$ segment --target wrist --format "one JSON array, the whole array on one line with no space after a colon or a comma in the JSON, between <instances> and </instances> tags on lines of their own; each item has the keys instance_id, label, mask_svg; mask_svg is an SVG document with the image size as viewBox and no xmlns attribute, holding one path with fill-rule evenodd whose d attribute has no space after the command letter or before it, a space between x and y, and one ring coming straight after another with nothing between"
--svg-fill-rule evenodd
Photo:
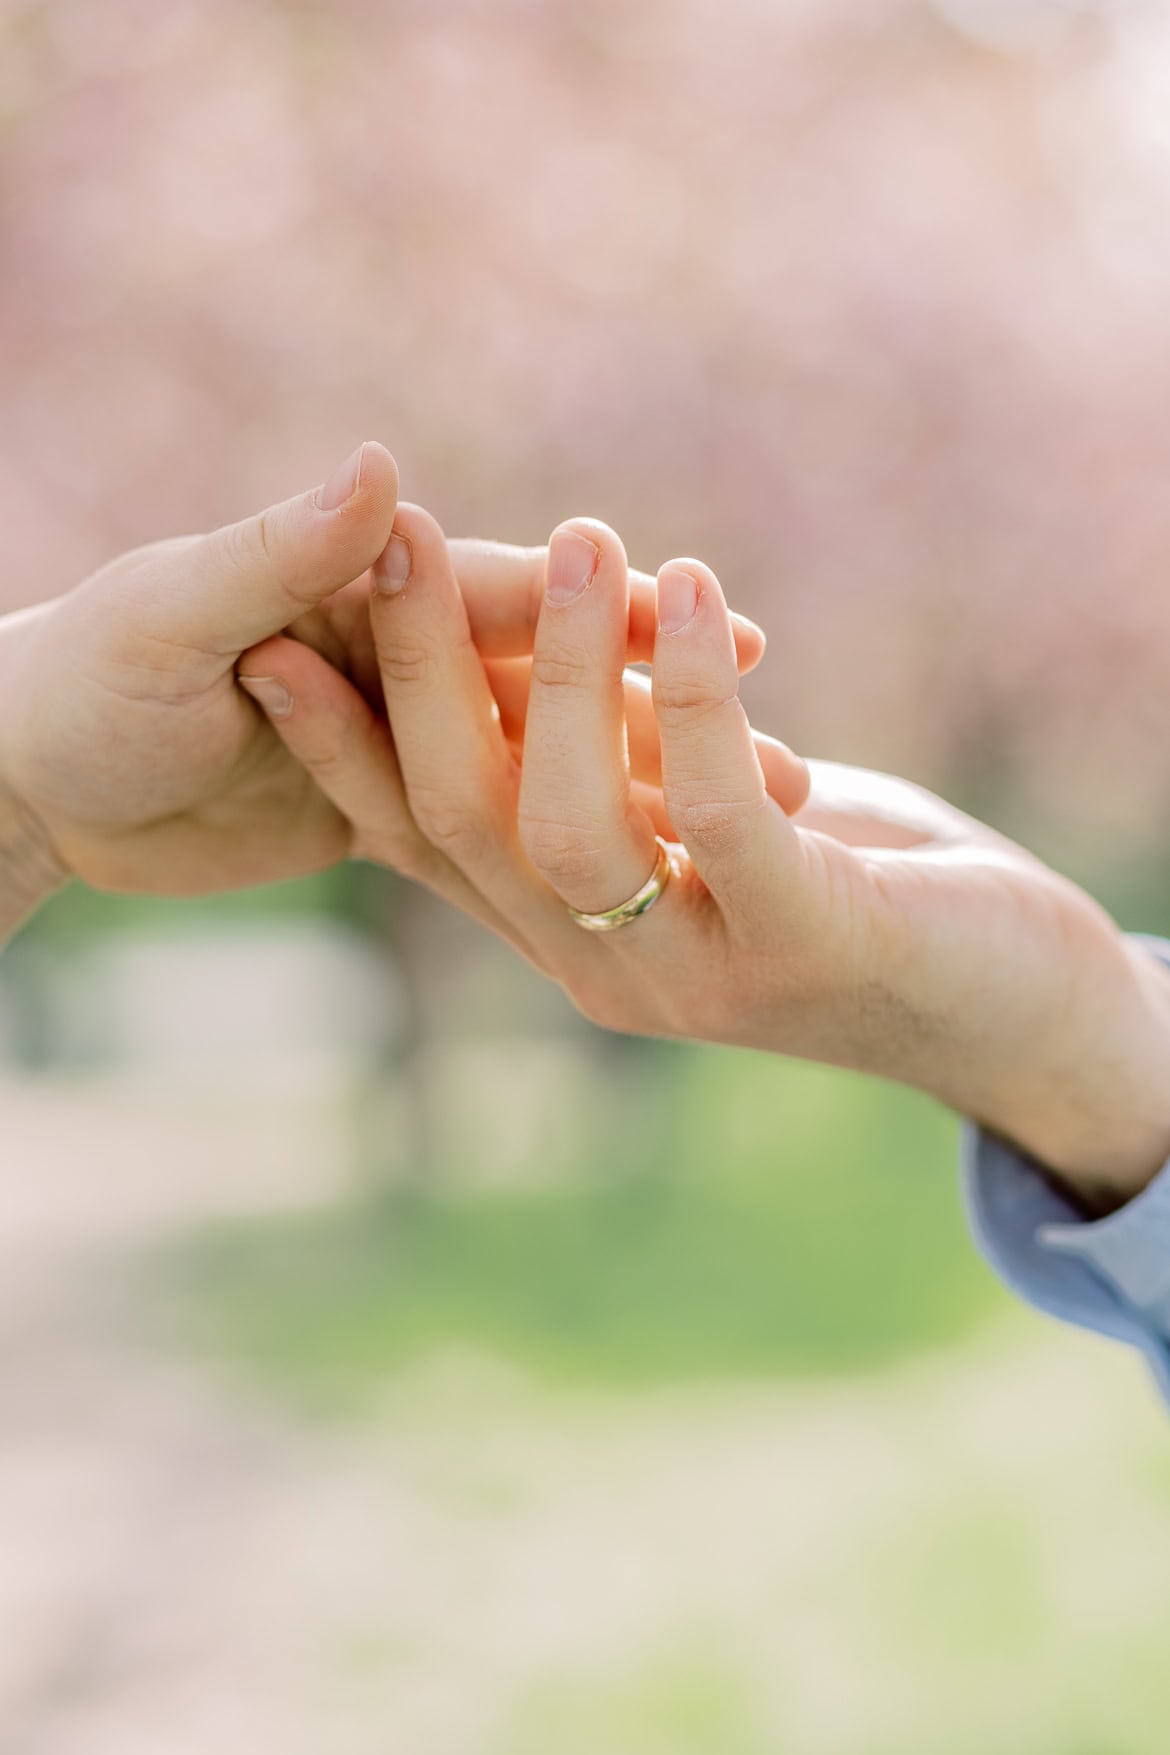
<instances>
[{"instance_id":1,"label":"wrist","mask_svg":"<svg viewBox=\"0 0 1170 1755\"><path fill-rule=\"evenodd\" d=\"M6 941L35 910L66 882L68 875L44 826L39 819L0 778L0 943Z\"/></svg>"},{"instance_id":2,"label":"wrist","mask_svg":"<svg viewBox=\"0 0 1170 1755\"><path fill-rule=\"evenodd\" d=\"M1170 969L1131 937L1082 889L1006 843L975 849L958 865L955 883L921 889L910 933L898 941L891 987L901 1001L901 1023L869 1042L865 1070L885 1072L920 1087L1028 1153L1088 1211L1102 1214L1126 1203L1145 1188L1170 1157Z\"/></svg>"},{"instance_id":3,"label":"wrist","mask_svg":"<svg viewBox=\"0 0 1170 1755\"><path fill-rule=\"evenodd\" d=\"M0 945L10 938L26 918L66 882L69 874L60 858L47 827L11 781L10 758L19 720L20 679L26 673L28 632L46 612L41 607L0 617L0 698L5 704L5 715L0 727Z\"/></svg>"},{"instance_id":4,"label":"wrist","mask_svg":"<svg viewBox=\"0 0 1170 1755\"><path fill-rule=\"evenodd\" d=\"M0 945L7 941L29 915L66 881L68 875L58 855L46 827L10 781L9 757L16 728L12 715L19 712L20 689L27 630L42 611L32 609L0 618L0 700L5 701L5 718L0 727Z\"/></svg>"},{"instance_id":5,"label":"wrist","mask_svg":"<svg viewBox=\"0 0 1170 1755\"><path fill-rule=\"evenodd\" d=\"M998 1112L987 1114L986 1123L1027 1151L1087 1210L1097 1215L1113 1210L1142 1192L1170 1156L1170 970L1143 946L1121 934L1109 922L1112 944L1108 958L1091 958L1081 985L1087 986L1084 1006L1070 1005L1036 1058L1043 1072L1034 1089L1013 1093Z\"/></svg>"}]
</instances>

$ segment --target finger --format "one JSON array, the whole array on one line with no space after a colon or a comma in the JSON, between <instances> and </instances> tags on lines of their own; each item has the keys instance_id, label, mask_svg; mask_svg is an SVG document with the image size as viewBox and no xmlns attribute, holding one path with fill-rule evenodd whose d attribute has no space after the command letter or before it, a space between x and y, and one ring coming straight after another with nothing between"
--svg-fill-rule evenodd
<instances>
[{"instance_id":1,"label":"finger","mask_svg":"<svg viewBox=\"0 0 1170 1755\"><path fill-rule=\"evenodd\" d=\"M492 652L530 655L542 591L547 548L523 549L499 544L452 540L448 545L463 588L473 639L491 664L508 664L509 658L491 656ZM374 706L381 702L382 694L368 612L370 576L367 572L288 624L287 632L320 652L355 683ZM648 662L652 654L656 612L655 581L645 574L630 571L630 631L627 662ZM747 618L732 614L739 667L745 673L758 665L766 644L762 630ZM657 747L647 689L644 721Z\"/></svg>"},{"instance_id":2,"label":"finger","mask_svg":"<svg viewBox=\"0 0 1170 1755\"><path fill-rule=\"evenodd\" d=\"M399 870L412 873L417 868L420 837L411 819L387 726L378 722L357 690L336 669L307 645L283 635L267 639L243 653L236 669L240 686L259 706L286 747L352 825L355 840L379 825L378 857Z\"/></svg>"},{"instance_id":3,"label":"finger","mask_svg":"<svg viewBox=\"0 0 1170 1755\"><path fill-rule=\"evenodd\" d=\"M725 602L716 576L702 562L691 560L670 562L659 574L659 628L654 657L653 698L661 745L664 795L668 812L698 872L725 913L766 921L800 907L803 895L801 846L795 830L768 792L746 715L738 698L736 668Z\"/></svg>"},{"instance_id":4,"label":"finger","mask_svg":"<svg viewBox=\"0 0 1170 1755\"><path fill-rule=\"evenodd\" d=\"M502 734L482 663L470 637L467 616L443 534L435 520L418 506L400 506L392 540L374 569L370 612L387 709L411 813L421 832L503 913L526 924L525 930L560 932L569 922L523 856L516 830L517 768Z\"/></svg>"},{"instance_id":5,"label":"finger","mask_svg":"<svg viewBox=\"0 0 1170 1755\"><path fill-rule=\"evenodd\" d=\"M623 680L630 771L632 779L651 789L662 788L661 748L650 677L627 668ZM753 729L753 741L768 792L788 815L793 815L805 805L810 789L810 767L785 744ZM509 744L515 747L523 743L532 665L527 659L490 660L484 665L492 691L500 710L501 725Z\"/></svg>"},{"instance_id":6,"label":"finger","mask_svg":"<svg viewBox=\"0 0 1170 1755\"><path fill-rule=\"evenodd\" d=\"M353 685L309 646L281 635L264 641L243 654L236 672L241 686L259 706L288 750L351 826L350 856L370 858L423 883L530 954L530 947L451 864L423 837L412 818L388 727Z\"/></svg>"},{"instance_id":7,"label":"finger","mask_svg":"<svg viewBox=\"0 0 1170 1755\"><path fill-rule=\"evenodd\" d=\"M398 472L392 456L379 444L367 441L320 487L192 542L178 583L158 606L158 617L170 639L233 659L245 648L287 627L294 619L363 573L383 550L391 532L397 500Z\"/></svg>"},{"instance_id":8,"label":"finger","mask_svg":"<svg viewBox=\"0 0 1170 1755\"><path fill-rule=\"evenodd\" d=\"M528 655L532 647L544 593L547 546L529 548L469 539L449 541L452 562L465 600L473 639L483 657L500 658ZM626 655L627 662L649 662L653 651L656 621L656 585L651 576L630 569L628 641ZM746 673L758 664L765 650L765 637L758 625L742 615L731 614L739 670Z\"/></svg>"},{"instance_id":9,"label":"finger","mask_svg":"<svg viewBox=\"0 0 1170 1755\"><path fill-rule=\"evenodd\" d=\"M620 538L605 526L583 518L558 527L550 540L545 594L535 636L519 798L520 840L530 860L565 903L579 910L604 911L625 901L642 887L655 865L654 831L647 817L631 804L625 742L623 675L628 626L627 564Z\"/></svg>"},{"instance_id":10,"label":"finger","mask_svg":"<svg viewBox=\"0 0 1170 1755\"><path fill-rule=\"evenodd\" d=\"M290 624L285 631L293 638L313 647L358 688L377 714L384 717L384 699L371 625L369 607L373 573L368 569L360 577Z\"/></svg>"},{"instance_id":11,"label":"finger","mask_svg":"<svg viewBox=\"0 0 1170 1755\"><path fill-rule=\"evenodd\" d=\"M530 659L487 661L484 666L493 695L499 708L501 729L516 760L522 759L531 667ZM653 783L643 784L631 768L630 798L649 816L656 833L668 841L677 839L665 809L659 776ZM627 716L630 706L631 688L645 680L637 673L627 671L625 677ZM653 717L648 692L644 700ZM657 751L657 732L655 727L654 742Z\"/></svg>"},{"instance_id":12,"label":"finger","mask_svg":"<svg viewBox=\"0 0 1170 1755\"><path fill-rule=\"evenodd\" d=\"M661 741L652 698L652 678L627 672L626 689L627 721L632 774L645 784L661 787L663 778ZM752 741L768 794L789 817L801 809L809 796L810 780L808 765L785 744L749 727Z\"/></svg>"}]
</instances>

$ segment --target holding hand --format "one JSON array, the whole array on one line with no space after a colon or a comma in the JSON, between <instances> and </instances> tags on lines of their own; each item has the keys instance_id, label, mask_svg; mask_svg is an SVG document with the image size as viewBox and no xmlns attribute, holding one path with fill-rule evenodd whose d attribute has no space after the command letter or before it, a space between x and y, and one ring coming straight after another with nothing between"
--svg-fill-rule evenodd
<instances>
[{"instance_id":1,"label":"holding hand","mask_svg":"<svg viewBox=\"0 0 1170 1755\"><path fill-rule=\"evenodd\" d=\"M348 838L344 822L272 736L234 682L234 665L244 647L288 624L362 574L384 548L396 513L398 479L394 461L381 446L367 443L320 488L210 535L162 542L121 557L67 596L0 622L0 777L65 874L74 874L100 888L186 895L318 870L343 856Z\"/></svg>"},{"instance_id":2,"label":"holding hand","mask_svg":"<svg viewBox=\"0 0 1170 1755\"><path fill-rule=\"evenodd\" d=\"M210 535L161 542L119 558L66 597L0 620L0 942L30 908L70 874L105 889L184 895L272 881L324 868L351 852L352 826L289 753L235 682L234 666L244 648L289 626L381 702L381 691L369 628L370 567L383 555L395 521L398 479L394 461L380 445L367 442L323 486ZM543 576L542 552L471 543L457 545L461 584L474 632L486 651L508 656L531 651ZM632 654L648 657L653 638L653 584L642 579L633 594L629 631ZM757 628L741 622L737 633L744 664L756 662L764 644Z\"/></svg>"},{"instance_id":3,"label":"holding hand","mask_svg":"<svg viewBox=\"0 0 1170 1755\"><path fill-rule=\"evenodd\" d=\"M652 696L625 671L630 585L620 540L603 526L579 519L553 533L530 673L480 660L442 532L424 512L400 508L391 545L374 569L371 620L392 738L364 695L304 645L277 639L244 656L240 676L265 676L285 686L277 731L354 829L356 851L416 875L497 929L565 988L585 1014L613 1029L738 1043L855 1067L915 1084L1012 1137L1105 1204L1132 1194L1164 1159L1170 1139L1170 1100L1162 1095L1170 1049L1170 983L1089 898L1011 843L913 786L859 771L802 762L783 746L753 735L739 702L733 629L716 577L698 561L672 562L659 573ZM657 864L656 834L671 842L671 878L649 912L604 935L583 932L572 911L606 912L639 893Z\"/></svg>"}]
</instances>

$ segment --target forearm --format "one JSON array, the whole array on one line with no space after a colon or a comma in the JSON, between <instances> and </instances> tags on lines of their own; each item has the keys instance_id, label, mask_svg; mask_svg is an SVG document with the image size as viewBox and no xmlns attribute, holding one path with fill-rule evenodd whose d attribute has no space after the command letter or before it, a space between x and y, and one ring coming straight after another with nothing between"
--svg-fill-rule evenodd
<instances>
[{"instance_id":1,"label":"forearm","mask_svg":"<svg viewBox=\"0 0 1170 1755\"><path fill-rule=\"evenodd\" d=\"M1030 1054L1022 1052L1019 1066L992 1101L958 1105L975 1118L1027 1152L1062 1184L1086 1212L1101 1216L1141 1193L1170 1156L1170 979L1139 946L1126 942L1120 952L1116 983L1102 994L1096 1029L1070 1031L1067 1037L1055 1026L1049 1042L1037 1043Z\"/></svg>"},{"instance_id":2,"label":"forearm","mask_svg":"<svg viewBox=\"0 0 1170 1755\"><path fill-rule=\"evenodd\" d=\"M863 848L868 887L852 892L849 919L866 921L860 979L847 1016L833 1015L825 1042L847 1064L921 1088L1030 1153L1086 1207L1102 1212L1133 1198L1170 1158L1170 974L1155 956L1127 935L1087 893L1008 840L921 789L889 776L815 762L813 798L799 820L837 841Z\"/></svg>"},{"instance_id":3,"label":"forearm","mask_svg":"<svg viewBox=\"0 0 1170 1755\"><path fill-rule=\"evenodd\" d=\"M1096 1019L1070 1035L1065 1055L1054 1054L1048 1105L1002 1129L1060 1177L1085 1208L1099 1213L1111 1210L1142 1191L1170 1156L1170 973L1143 946L1122 936L1113 984L1103 984Z\"/></svg>"},{"instance_id":4,"label":"forearm","mask_svg":"<svg viewBox=\"0 0 1170 1755\"><path fill-rule=\"evenodd\" d=\"M1021 1147L1058 1179L1088 1212L1106 1213L1140 1193L1170 1156L1170 973L1075 887L1047 872L1034 885L990 885L981 929L971 943L971 954L952 963L953 1001L934 1022L943 1039L936 1052L927 1049L922 1085L953 1106ZM946 959L941 944L935 945L939 962Z\"/></svg>"},{"instance_id":5,"label":"forearm","mask_svg":"<svg viewBox=\"0 0 1170 1755\"><path fill-rule=\"evenodd\" d=\"M1118 1189L1105 1188L1099 1201L1090 1182L1034 1167L1008 1142L989 1131L968 1126L963 1135L963 1202L975 1239L987 1262L1012 1291L1046 1314L1131 1343L1144 1354L1165 1397L1170 1398L1170 1172L1163 1162L1147 1185L1120 1201ZM1129 946L1142 961L1137 974L1142 985L1147 964L1170 976L1170 945L1156 940ZM1170 1157L1156 1127L1144 1149L1147 1165L1160 1154ZM1159 1091L1166 1082L1159 1066L1152 1078ZM1142 1111L1147 1097L1138 1091L1135 1104Z\"/></svg>"}]
</instances>

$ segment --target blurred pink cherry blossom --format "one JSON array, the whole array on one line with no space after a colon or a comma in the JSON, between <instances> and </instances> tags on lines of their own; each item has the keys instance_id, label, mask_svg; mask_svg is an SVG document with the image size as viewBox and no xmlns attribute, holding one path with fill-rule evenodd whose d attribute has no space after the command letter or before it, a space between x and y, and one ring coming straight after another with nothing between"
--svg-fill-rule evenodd
<instances>
[{"instance_id":1,"label":"blurred pink cherry blossom","mask_svg":"<svg viewBox=\"0 0 1170 1755\"><path fill-rule=\"evenodd\" d=\"M348 0L332 5L261 0L5 0L0 7L0 338L6 363L0 493L7 605L57 592L119 547L224 518L316 480L360 436L380 436L397 452L407 494L431 504L449 529L536 540L566 514L591 511L616 523L640 564L700 551L773 639L750 699L758 720L810 751L896 767L943 787L986 783L1042 827L1113 826L1135 849L1165 842L1170 774L1170 126L1170 40L1156 7L910 0L593 0L568 8L533 0Z\"/></svg>"}]
</instances>

